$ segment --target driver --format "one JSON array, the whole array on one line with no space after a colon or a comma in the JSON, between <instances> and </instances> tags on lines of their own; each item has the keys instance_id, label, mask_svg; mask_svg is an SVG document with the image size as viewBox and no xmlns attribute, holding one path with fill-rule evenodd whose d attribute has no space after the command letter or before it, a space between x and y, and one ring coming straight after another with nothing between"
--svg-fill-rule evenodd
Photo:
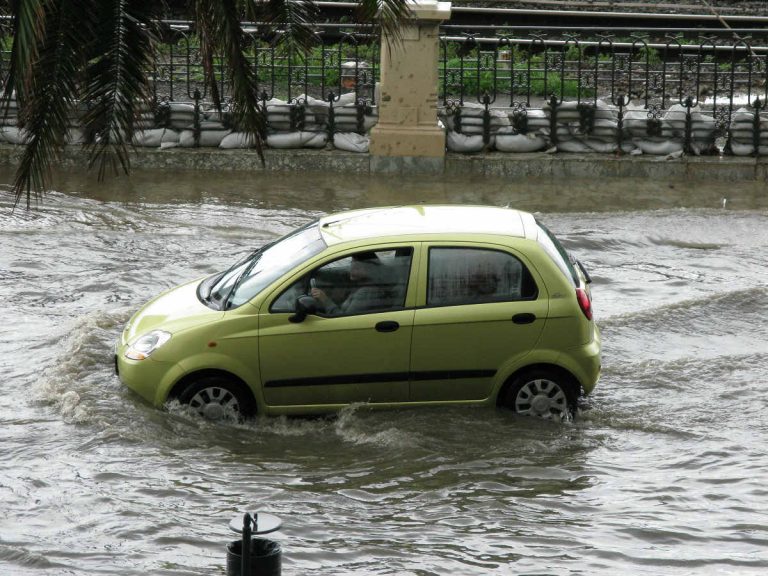
<instances>
[{"instance_id":1,"label":"driver","mask_svg":"<svg viewBox=\"0 0 768 576\"><path fill-rule=\"evenodd\" d=\"M382 271L382 265L377 255L372 251L353 255L349 270L349 278L353 286L345 300L338 305L323 289L312 287L310 295L318 301L327 315L334 316L346 315L366 312L382 307L384 300L384 295L380 278Z\"/></svg>"}]
</instances>

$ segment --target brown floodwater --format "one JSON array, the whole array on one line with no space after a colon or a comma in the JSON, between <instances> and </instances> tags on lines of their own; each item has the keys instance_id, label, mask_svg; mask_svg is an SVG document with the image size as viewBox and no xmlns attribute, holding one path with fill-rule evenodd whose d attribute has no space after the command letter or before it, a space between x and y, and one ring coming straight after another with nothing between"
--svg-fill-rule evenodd
<instances>
[{"instance_id":1,"label":"brown floodwater","mask_svg":"<svg viewBox=\"0 0 768 576\"><path fill-rule=\"evenodd\" d=\"M80 172L57 173L54 187L35 210L13 209L10 171L0 175L0 297L0 575L223 575L229 520L248 508L272 512L282 518L283 574L350 575L626 574L675 576L720 574L761 575L768 571L768 394L768 190L761 184L611 180L575 181L380 177L336 175L146 171L102 183ZM125 322L142 303L167 287L222 269L245 252L321 214L350 208L418 202L508 205L535 212L589 268L604 345L604 376L574 423L555 424L517 417L492 409L439 409L372 412L355 405L333 419L303 420L264 418L244 424L210 424L178 408L153 410L120 385L112 368L113 343Z\"/></svg>"}]
</instances>

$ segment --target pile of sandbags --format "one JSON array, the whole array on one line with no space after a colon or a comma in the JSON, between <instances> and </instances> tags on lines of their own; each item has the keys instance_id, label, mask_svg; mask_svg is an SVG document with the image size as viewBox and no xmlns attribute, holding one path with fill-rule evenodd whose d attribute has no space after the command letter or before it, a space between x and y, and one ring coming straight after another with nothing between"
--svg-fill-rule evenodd
<instances>
[{"instance_id":1,"label":"pile of sandbags","mask_svg":"<svg viewBox=\"0 0 768 576\"><path fill-rule=\"evenodd\" d=\"M195 105L185 103L166 103L167 110L155 120L154 114L138 127L132 138L133 145L152 147L218 147L224 149L249 148L256 143L248 134L233 130L225 114L214 110L201 111L199 122L195 126ZM265 101L267 134L266 145L273 148L325 148L329 141L328 131L330 103L301 94L291 103L275 98ZM341 95L338 102L334 102L335 148L358 152L368 152L369 139L367 135L358 134L358 108L354 101L354 93ZM372 108L363 116L363 128L367 132L377 123L377 117ZM197 128L200 132L196 141L195 134Z\"/></svg>"},{"instance_id":2,"label":"pile of sandbags","mask_svg":"<svg viewBox=\"0 0 768 576\"><path fill-rule=\"evenodd\" d=\"M508 129L511 125L507 112L503 109L493 108L488 109L489 116L490 136L489 141L486 146L483 135L485 119L485 105L477 103L465 103L455 112L449 113L443 109L439 115L439 119L447 129L446 136L446 145L450 151L469 153L480 151L487 147L492 147L495 142L495 136L498 131Z\"/></svg>"},{"instance_id":3,"label":"pile of sandbags","mask_svg":"<svg viewBox=\"0 0 768 576\"><path fill-rule=\"evenodd\" d=\"M648 112L645 108L629 106L624 117L624 127L633 144L644 154L665 155L680 153L684 151L685 141L687 108L678 104L670 107L656 122L655 130L649 130L649 122L655 122L648 117ZM697 155L715 152L716 124L714 118L701 112L701 107L691 107L691 150Z\"/></svg>"},{"instance_id":4,"label":"pile of sandbags","mask_svg":"<svg viewBox=\"0 0 768 576\"><path fill-rule=\"evenodd\" d=\"M329 133L330 103L305 95L300 95L290 103L276 98L266 101L267 146L280 149L301 148L325 148L329 141ZM333 105L335 132L333 142L335 148L356 152L367 152L369 145L368 133L378 120L374 109L367 110L363 117L363 129L367 134L358 134L358 108L354 100L354 92L342 95ZM247 147L252 144L245 133L233 132L222 139L219 148L238 148Z\"/></svg>"},{"instance_id":5,"label":"pile of sandbags","mask_svg":"<svg viewBox=\"0 0 768 576\"><path fill-rule=\"evenodd\" d=\"M732 153L737 156L747 156L755 154L755 112L746 108L741 108L732 114L729 133L730 139L730 145ZM763 155L768 154L768 118L761 116L759 120L758 129L758 154Z\"/></svg>"},{"instance_id":6,"label":"pile of sandbags","mask_svg":"<svg viewBox=\"0 0 768 576\"><path fill-rule=\"evenodd\" d=\"M378 123L378 117L375 108L363 109L362 122L359 122L360 109L355 100L355 92L350 92L340 95L333 105L334 127L333 146L338 149L351 152L366 153L369 149L370 139L369 132ZM307 105L327 130L330 120L330 111L331 107L329 102L306 96L305 98ZM363 133L359 132L361 127Z\"/></svg>"},{"instance_id":7,"label":"pile of sandbags","mask_svg":"<svg viewBox=\"0 0 768 576\"><path fill-rule=\"evenodd\" d=\"M548 144L547 134L549 129L549 120L545 112L540 109L530 109L525 112L525 130L520 130L512 126L500 128L496 134L494 143L496 149L503 152L522 153L541 151L547 148Z\"/></svg>"},{"instance_id":8,"label":"pile of sandbags","mask_svg":"<svg viewBox=\"0 0 768 576\"><path fill-rule=\"evenodd\" d=\"M549 137L551 142L556 142L557 151L579 153L614 153L618 151L619 132L617 108L598 99L595 103L563 102L554 109L556 128L556 137L552 139L551 124L540 131ZM631 141L622 142L622 152L627 153L632 151L635 147ZM548 103L543 107L547 118L551 122L553 111ZM590 121L586 121L585 116L591 117Z\"/></svg>"},{"instance_id":9,"label":"pile of sandbags","mask_svg":"<svg viewBox=\"0 0 768 576\"><path fill-rule=\"evenodd\" d=\"M18 109L15 97L11 97L0 109L0 142L15 144L26 144L29 138L27 131L19 126ZM82 116L84 112L84 108L78 105L68 113L67 120L67 132L65 138L65 144L84 144L86 140L83 129Z\"/></svg>"}]
</instances>

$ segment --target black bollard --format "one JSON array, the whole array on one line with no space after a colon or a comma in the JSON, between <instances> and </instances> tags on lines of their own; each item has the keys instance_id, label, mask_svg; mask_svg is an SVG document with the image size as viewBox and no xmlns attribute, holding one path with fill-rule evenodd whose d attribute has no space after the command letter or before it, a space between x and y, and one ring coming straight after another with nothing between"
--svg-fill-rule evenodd
<instances>
[{"instance_id":1,"label":"black bollard","mask_svg":"<svg viewBox=\"0 0 768 576\"><path fill-rule=\"evenodd\" d=\"M261 514L265 521L260 528L259 523L259 513L254 513L253 517L247 512L243 517L242 536L241 540L231 542L227 547L227 576L280 576L282 550L278 542L264 538L254 538L251 534L262 534L278 530L281 524L279 519L269 514ZM230 524L230 528L236 531L241 532L234 519Z\"/></svg>"}]
</instances>

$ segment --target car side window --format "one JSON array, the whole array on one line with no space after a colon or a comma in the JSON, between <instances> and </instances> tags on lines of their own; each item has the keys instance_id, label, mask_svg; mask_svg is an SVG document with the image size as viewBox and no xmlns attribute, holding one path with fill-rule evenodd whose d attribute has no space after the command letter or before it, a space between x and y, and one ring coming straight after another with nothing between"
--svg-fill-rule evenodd
<instances>
[{"instance_id":1,"label":"car side window","mask_svg":"<svg viewBox=\"0 0 768 576\"><path fill-rule=\"evenodd\" d=\"M306 294L312 295L318 306L318 314L324 316L343 316L403 309L405 304L405 299L413 251L409 246L395 249L362 251L327 263L315 269L290 286L273 302L270 311L274 313L295 313L297 297Z\"/></svg>"},{"instance_id":2,"label":"car side window","mask_svg":"<svg viewBox=\"0 0 768 576\"><path fill-rule=\"evenodd\" d=\"M429 253L427 299L427 306L446 306L535 299L538 293L537 287L529 271L519 259L509 253L490 249L450 247L442 248L430 248Z\"/></svg>"}]
</instances>

